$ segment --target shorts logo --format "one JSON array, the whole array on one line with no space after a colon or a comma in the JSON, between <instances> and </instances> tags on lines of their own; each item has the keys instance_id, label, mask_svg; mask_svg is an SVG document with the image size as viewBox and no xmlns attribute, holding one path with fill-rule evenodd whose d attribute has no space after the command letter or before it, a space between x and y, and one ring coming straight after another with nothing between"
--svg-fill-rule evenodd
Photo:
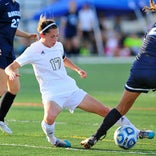
<instances>
[{"instance_id":1,"label":"shorts logo","mask_svg":"<svg viewBox=\"0 0 156 156\"><path fill-rule=\"evenodd\" d=\"M2 55L2 52L0 48L0 55Z\"/></svg>"}]
</instances>

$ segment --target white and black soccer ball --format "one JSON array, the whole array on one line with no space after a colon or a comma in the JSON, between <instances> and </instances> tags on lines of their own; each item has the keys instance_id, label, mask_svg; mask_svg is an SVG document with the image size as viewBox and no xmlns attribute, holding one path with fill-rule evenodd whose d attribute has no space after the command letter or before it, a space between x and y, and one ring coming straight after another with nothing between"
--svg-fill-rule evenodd
<instances>
[{"instance_id":1,"label":"white and black soccer ball","mask_svg":"<svg viewBox=\"0 0 156 156\"><path fill-rule=\"evenodd\" d=\"M138 133L133 127L129 125L124 125L126 126L122 126L116 129L116 131L114 133L114 138L115 144L119 146L121 148L125 149L129 149L131 148L137 143L138 139Z\"/></svg>"}]
</instances>

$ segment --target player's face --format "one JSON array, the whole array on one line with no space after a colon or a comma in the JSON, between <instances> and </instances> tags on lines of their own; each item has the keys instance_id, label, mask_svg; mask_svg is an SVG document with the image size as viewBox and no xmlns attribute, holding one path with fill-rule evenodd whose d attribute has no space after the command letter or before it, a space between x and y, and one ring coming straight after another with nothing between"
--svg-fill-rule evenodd
<instances>
[{"instance_id":1,"label":"player's face","mask_svg":"<svg viewBox=\"0 0 156 156\"><path fill-rule=\"evenodd\" d=\"M48 33L45 34L45 37L46 41L50 47L54 46L56 42L58 39L59 33L58 29L50 29Z\"/></svg>"}]
</instances>

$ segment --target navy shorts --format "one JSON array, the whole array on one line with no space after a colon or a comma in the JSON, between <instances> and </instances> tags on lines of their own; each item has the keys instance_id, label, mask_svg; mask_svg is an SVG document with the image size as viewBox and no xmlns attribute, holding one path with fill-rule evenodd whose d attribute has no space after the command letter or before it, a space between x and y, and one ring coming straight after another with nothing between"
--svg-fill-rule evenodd
<instances>
[{"instance_id":1,"label":"navy shorts","mask_svg":"<svg viewBox=\"0 0 156 156\"><path fill-rule=\"evenodd\" d=\"M130 75L126 84L125 87L126 90L134 92L141 92L148 93L149 90L151 90L155 91L156 87L156 59L155 57L143 55L139 59L134 62L130 72Z\"/></svg>"},{"instance_id":2,"label":"navy shorts","mask_svg":"<svg viewBox=\"0 0 156 156\"><path fill-rule=\"evenodd\" d=\"M0 56L0 68L4 69L15 60L15 57L8 57L1 55Z\"/></svg>"}]
</instances>

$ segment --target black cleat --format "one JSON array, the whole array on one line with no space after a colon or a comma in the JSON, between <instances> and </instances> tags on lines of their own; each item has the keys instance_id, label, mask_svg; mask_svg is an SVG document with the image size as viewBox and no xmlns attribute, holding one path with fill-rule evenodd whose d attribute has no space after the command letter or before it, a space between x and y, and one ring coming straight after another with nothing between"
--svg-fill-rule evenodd
<instances>
[{"instance_id":1,"label":"black cleat","mask_svg":"<svg viewBox=\"0 0 156 156\"><path fill-rule=\"evenodd\" d=\"M93 135L92 137L86 139L82 141L81 140L81 145L85 147L83 148L89 149L96 144L97 140L98 142L97 137L96 139Z\"/></svg>"}]
</instances>

